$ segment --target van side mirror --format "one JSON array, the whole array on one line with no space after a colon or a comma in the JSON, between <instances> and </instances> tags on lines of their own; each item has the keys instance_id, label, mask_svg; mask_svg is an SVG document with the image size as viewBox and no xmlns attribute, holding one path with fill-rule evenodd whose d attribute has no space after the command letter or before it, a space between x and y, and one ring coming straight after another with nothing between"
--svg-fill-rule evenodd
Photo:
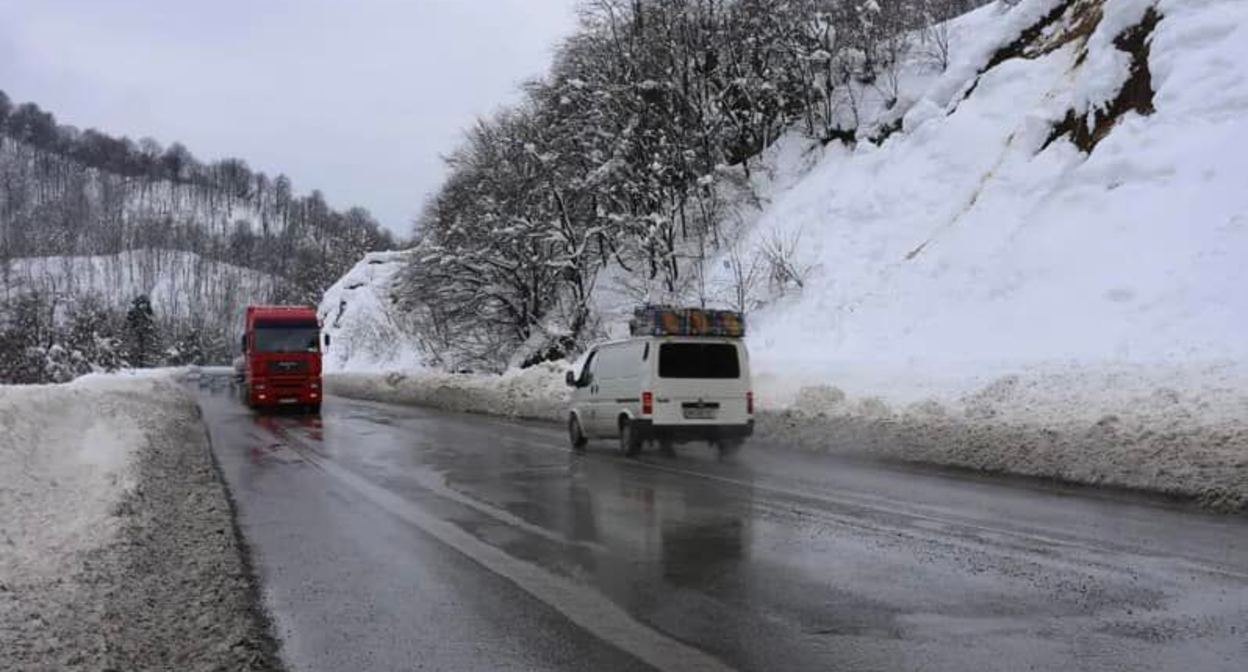
<instances>
[{"instance_id":1,"label":"van side mirror","mask_svg":"<svg viewBox=\"0 0 1248 672\"><path fill-rule=\"evenodd\" d=\"M246 355L247 349L247 337L244 333L241 338L241 352Z\"/></svg>"},{"instance_id":2,"label":"van side mirror","mask_svg":"<svg viewBox=\"0 0 1248 672\"><path fill-rule=\"evenodd\" d=\"M577 382L576 377L573 371L570 370L566 372L565 380L567 387L577 387Z\"/></svg>"},{"instance_id":3,"label":"van side mirror","mask_svg":"<svg viewBox=\"0 0 1248 672\"><path fill-rule=\"evenodd\" d=\"M324 343L324 348L329 348L331 343L331 338L330 334L326 333L323 337Z\"/></svg>"}]
</instances>

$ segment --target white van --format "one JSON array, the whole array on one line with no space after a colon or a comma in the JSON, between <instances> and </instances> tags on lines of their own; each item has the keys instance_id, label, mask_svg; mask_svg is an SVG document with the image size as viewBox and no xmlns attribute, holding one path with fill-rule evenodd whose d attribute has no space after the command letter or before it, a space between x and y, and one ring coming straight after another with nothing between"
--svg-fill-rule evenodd
<instances>
[{"instance_id":1,"label":"white van","mask_svg":"<svg viewBox=\"0 0 1248 672\"><path fill-rule=\"evenodd\" d=\"M655 441L667 452L676 443L707 440L724 452L736 451L753 432L753 398L747 349L741 339L661 336L641 337L599 345L590 351L579 374L569 370L566 383L573 388L568 423L572 447L582 449L590 438L617 438L625 455L637 455L645 441Z\"/></svg>"}]
</instances>

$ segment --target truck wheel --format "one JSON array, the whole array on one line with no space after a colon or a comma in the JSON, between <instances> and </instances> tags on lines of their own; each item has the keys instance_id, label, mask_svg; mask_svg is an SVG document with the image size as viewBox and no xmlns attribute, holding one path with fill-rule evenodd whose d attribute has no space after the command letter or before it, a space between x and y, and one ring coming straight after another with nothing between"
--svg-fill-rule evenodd
<instances>
[{"instance_id":1,"label":"truck wheel","mask_svg":"<svg viewBox=\"0 0 1248 672\"><path fill-rule=\"evenodd\" d=\"M638 433L632 422L625 418L621 418L620 423L620 444L622 452L629 457L633 457L637 455L641 452L642 442L642 438Z\"/></svg>"},{"instance_id":2,"label":"truck wheel","mask_svg":"<svg viewBox=\"0 0 1248 672\"><path fill-rule=\"evenodd\" d=\"M575 415L571 415L569 419L569 438L573 449L579 451L583 450L587 446L588 440L584 434L578 419Z\"/></svg>"},{"instance_id":3,"label":"truck wheel","mask_svg":"<svg viewBox=\"0 0 1248 672\"><path fill-rule=\"evenodd\" d=\"M311 404L307 406L307 410L310 415L316 416L320 416L321 412L321 404L317 403L318 404Z\"/></svg>"}]
</instances>

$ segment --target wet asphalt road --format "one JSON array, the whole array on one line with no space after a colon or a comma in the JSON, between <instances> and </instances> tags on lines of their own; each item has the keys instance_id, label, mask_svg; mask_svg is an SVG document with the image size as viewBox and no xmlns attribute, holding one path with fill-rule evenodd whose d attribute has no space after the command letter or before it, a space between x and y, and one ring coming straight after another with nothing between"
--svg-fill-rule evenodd
<instances>
[{"instance_id":1,"label":"wet asphalt road","mask_svg":"<svg viewBox=\"0 0 1248 672\"><path fill-rule=\"evenodd\" d=\"M205 381L199 393L216 452L240 516L291 670L977 670L1248 670L1248 519L1210 515L1128 498L844 460L752 444L730 462L719 462L708 449L688 445L674 458L624 459L608 444L592 444L586 455L571 452L559 427L330 398L321 419L253 414L238 403L223 380Z\"/></svg>"}]
</instances>

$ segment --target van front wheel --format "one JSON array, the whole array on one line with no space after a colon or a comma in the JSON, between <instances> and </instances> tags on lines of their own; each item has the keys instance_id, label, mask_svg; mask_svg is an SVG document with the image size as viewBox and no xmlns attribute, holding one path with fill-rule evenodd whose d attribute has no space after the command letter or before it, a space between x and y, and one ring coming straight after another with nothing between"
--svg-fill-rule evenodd
<instances>
[{"instance_id":1,"label":"van front wheel","mask_svg":"<svg viewBox=\"0 0 1248 672\"><path fill-rule=\"evenodd\" d=\"M582 450L587 446L588 440L584 434L578 419L574 414L569 419L569 436L572 447L576 450Z\"/></svg>"},{"instance_id":2,"label":"van front wheel","mask_svg":"<svg viewBox=\"0 0 1248 672\"><path fill-rule=\"evenodd\" d=\"M620 419L620 444L622 452L629 457L633 457L637 455L641 452L642 442L642 438L637 431L633 423L626 418Z\"/></svg>"}]
</instances>

